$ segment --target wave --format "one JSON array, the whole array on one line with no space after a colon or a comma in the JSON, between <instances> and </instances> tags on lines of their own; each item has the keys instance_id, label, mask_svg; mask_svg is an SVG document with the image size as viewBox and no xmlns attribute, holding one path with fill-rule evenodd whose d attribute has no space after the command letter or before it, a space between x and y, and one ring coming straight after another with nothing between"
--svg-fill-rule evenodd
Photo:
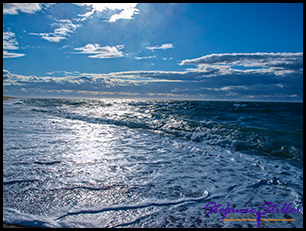
<instances>
[{"instance_id":1,"label":"wave","mask_svg":"<svg viewBox=\"0 0 306 231\"><path fill-rule=\"evenodd\" d=\"M302 111L294 110L296 105L244 103L247 107L234 106L234 102L219 102L103 100L90 100L26 99L24 104L5 106L8 110L4 114L4 120L3 221L9 223L15 223L48 227L214 227L238 227L236 222L223 222L217 214L205 215L205 205L212 201L225 205L229 202L237 208L260 206L263 200L279 203L292 203L296 206L303 208L303 167L292 165L294 158L301 163L302 149ZM275 223L275 227L302 227L302 214L295 217L295 223ZM252 227L250 223L242 223L242 227ZM274 111L266 112L270 106Z\"/></svg>"},{"instance_id":2,"label":"wave","mask_svg":"<svg viewBox=\"0 0 306 231\"><path fill-rule=\"evenodd\" d=\"M262 155L268 155L295 158L299 160L303 160L303 150L301 138L303 136L302 127L297 125L302 124L302 113L300 104L267 103L251 102L209 102L199 101L141 100L137 101L125 100L56 99L55 99L28 99L23 101L30 107L31 112L46 113L66 119L79 120L90 123L114 125L126 127L132 129L142 129L189 140L195 142L204 142L210 145L218 145L240 151Z\"/></svg>"},{"instance_id":3,"label":"wave","mask_svg":"<svg viewBox=\"0 0 306 231\"><path fill-rule=\"evenodd\" d=\"M55 219L57 220L61 219L65 217L73 215L86 214L90 213L91 214L96 213L100 213L108 211L128 210L133 209L137 209L144 208L152 206L168 206L186 203L189 203L200 202L208 198L210 192L206 191L205 191L203 196L198 198L186 198L179 200L174 201L154 202L141 203L141 204L126 205L120 204L122 205L105 206L98 208L89 209L83 210L79 210L68 212L64 214L57 218Z\"/></svg>"},{"instance_id":4,"label":"wave","mask_svg":"<svg viewBox=\"0 0 306 231\"><path fill-rule=\"evenodd\" d=\"M49 228L59 228L60 226L50 218L47 219L44 217L32 214L26 214L23 212L21 212L16 209L11 208L3 207L3 223L10 224L15 224L22 225L30 227ZM9 217L10 218L5 218L5 217Z\"/></svg>"},{"instance_id":5,"label":"wave","mask_svg":"<svg viewBox=\"0 0 306 231\"><path fill-rule=\"evenodd\" d=\"M34 164L47 165L52 165L57 164L62 162L60 161L54 161L48 162L37 161L33 162Z\"/></svg>"},{"instance_id":6,"label":"wave","mask_svg":"<svg viewBox=\"0 0 306 231\"><path fill-rule=\"evenodd\" d=\"M4 185L9 184L21 183L26 182L31 182L40 181L37 179L14 179L16 180L3 181L3 183Z\"/></svg>"},{"instance_id":7,"label":"wave","mask_svg":"<svg viewBox=\"0 0 306 231\"><path fill-rule=\"evenodd\" d=\"M235 107L247 107L250 105L246 104L235 103L234 106Z\"/></svg>"}]
</instances>

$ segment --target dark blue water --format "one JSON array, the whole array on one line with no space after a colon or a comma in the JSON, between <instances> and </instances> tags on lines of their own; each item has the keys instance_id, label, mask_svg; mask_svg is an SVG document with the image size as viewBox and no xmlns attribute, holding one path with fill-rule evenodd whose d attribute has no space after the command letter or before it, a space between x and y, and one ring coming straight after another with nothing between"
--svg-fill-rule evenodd
<instances>
[{"instance_id":1,"label":"dark blue water","mask_svg":"<svg viewBox=\"0 0 306 231\"><path fill-rule=\"evenodd\" d=\"M8 222L51 227L256 227L257 222L223 221L220 214L204 215L207 211L206 204L213 201L226 205L230 202L236 208L260 207L267 201L280 204L291 203L293 207L303 210L303 103L245 102L195 101L165 100L89 99L21 99L4 101L3 114L3 137L4 145L3 190L4 222ZM261 225L265 227L303 227L302 214L270 214L262 218L285 218L292 217L296 221L284 221Z\"/></svg>"}]
</instances>

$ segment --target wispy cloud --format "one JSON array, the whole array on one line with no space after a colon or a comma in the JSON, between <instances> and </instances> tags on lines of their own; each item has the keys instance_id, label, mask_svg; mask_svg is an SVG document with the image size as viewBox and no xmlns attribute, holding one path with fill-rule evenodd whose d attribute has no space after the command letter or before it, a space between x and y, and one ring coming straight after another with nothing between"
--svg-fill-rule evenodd
<instances>
[{"instance_id":1,"label":"wispy cloud","mask_svg":"<svg viewBox=\"0 0 306 231\"><path fill-rule=\"evenodd\" d=\"M19 50L18 43L15 37L15 33L9 31L7 32L3 32L3 58L15 58L25 56L25 54L9 52L7 50Z\"/></svg>"},{"instance_id":2,"label":"wispy cloud","mask_svg":"<svg viewBox=\"0 0 306 231\"><path fill-rule=\"evenodd\" d=\"M135 59L140 60L145 59L149 59L156 58L155 54L154 56L145 56L139 57L135 57Z\"/></svg>"},{"instance_id":3,"label":"wispy cloud","mask_svg":"<svg viewBox=\"0 0 306 231\"><path fill-rule=\"evenodd\" d=\"M163 44L159 46L147 47L145 48L150 50L152 51L156 50L160 50L160 49L164 50L172 48L174 48L173 44L169 43L165 43L167 44Z\"/></svg>"},{"instance_id":4,"label":"wispy cloud","mask_svg":"<svg viewBox=\"0 0 306 231\"><path fill-rule=\"evenodd\" d=\"M110 46L100 47L100 45L98 44L88 44L83 47L73 49L80 52L73 52L76 54L95 54L93 55L87 56L90 58L101 58L99 59L108 58L117 58L122 57L124 56L122 52L117 50L119 49L119 50L124 48L124 45Z\"/></svg>"},{"instance_id":5,"label":"wispy cloud","mask_svg":"<svg viewBox=\"0 0 306 231\"><path fill-rule=\"evenodd\" d=\"M71 72L67 71L51 71L53 72L48 72L45 74L52 76L56 76L60 77L67 76L79 76L80 74L80 72L78 71Z\"/></svg>"},{"instance_id":6,"label":"wispy cloud","mask_svg":"<svg viewBox=\"0 0 306 231\"><path fill-rule=\"evenodd\" d=\"M71 20L66 19L62 19L60 20L55 20L58 21L54 23L50 26L57 28L53 31L55 32L45 33L28 33L31 35L36 35L40 36L44 39L50 42L59 42L62 40L63 40L72 33L79 27L82 25L78 24L73 24Z\"/></svg>"}]
</instances>

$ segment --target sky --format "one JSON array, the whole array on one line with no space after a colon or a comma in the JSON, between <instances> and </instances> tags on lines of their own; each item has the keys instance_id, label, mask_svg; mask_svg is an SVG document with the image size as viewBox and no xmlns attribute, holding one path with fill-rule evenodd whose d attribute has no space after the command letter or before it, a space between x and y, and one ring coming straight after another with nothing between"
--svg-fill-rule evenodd
<instances>
[{"instance_id":1,"label":"sky","mask_svg":"<svg viewBox=\"0 0 306 231\"><path fill-rule=\"evenodd\" d=\"M245 4L235 3L226 4L222 3L211 4L205 3L151 3L58 3L54 4L40 3L3 3L3 94L8 96L27 97L139 98L189 99L194 100L273 101L282 101L303 102L303 3L249 3Z\"/></svg>"}]
</instances>

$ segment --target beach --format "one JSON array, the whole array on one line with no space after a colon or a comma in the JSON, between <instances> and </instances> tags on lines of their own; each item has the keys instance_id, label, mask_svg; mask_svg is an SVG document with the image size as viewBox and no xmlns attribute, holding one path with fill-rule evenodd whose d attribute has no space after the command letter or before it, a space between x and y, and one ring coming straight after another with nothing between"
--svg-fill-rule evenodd
<instances>
[{"instance_id":1,"label":"beach","mask_svg":"<svg viewBox=\"0 0 306 231\"><path fill-rule=\"evenodd\" d=\"M27 226L15 225L7 224L3 223L3 228L27 228ZM37 227L32 227L35 228Z\"/></svg>"},{"instance_id":2,"label":"beach","mask_svg":"<svg viewBox=\"0 0 306 231\"><path fill-rule=\"evenodd\" d=\"M3 223L3 228L26 228L26 226L17 225L7 224ZM16 99L18 98L15 97L3 96L3 100Z\"/></svg>"},{"instance_id":3,"label":"beach","mask_svg":"<svg viewBox=\"0 0 306 231\"><path fill-rule=\"evenodd\" d=\"M19 99L15 97L3 96L3 100L15 99Z\"/></svg>"},{"instance_id":4,"label":"beach","mask_svg":"<svg viewBox=\"0 0 306 231\"><path fill-rule=\"evenodd\" d=\"M21 227L13 225L3 223L3 228L21 228ZM7 100L12 99L15 97L11 97L3 96L3 100Z\"/></svg>"},{"instance_id":5,"label":"beach","mask_svg":"<svg viewBox=\"0 0 306 231\"><path fill-rule=\"evenodd\" d=\"M245 227L257 227L257 221L224 221L220 213L209 213L209 203L220 204L220 208L225 208L229 204L229 208L246 209L254 208L264 212L262 206L265 201L282 206L286 204L295 209L303 210L303 103L199 101L110 99L85 99L28 98L3 101L3 223L41 227L76 228L127 227L132 228L145 227L222 227L226 228ZM294 221L276 222L273 227L303 227L303 214L273 213L263 214L262 219L294 219ZM268 223L262 222L260 227L270 227Z\"/></svg>"}]
</instances>

